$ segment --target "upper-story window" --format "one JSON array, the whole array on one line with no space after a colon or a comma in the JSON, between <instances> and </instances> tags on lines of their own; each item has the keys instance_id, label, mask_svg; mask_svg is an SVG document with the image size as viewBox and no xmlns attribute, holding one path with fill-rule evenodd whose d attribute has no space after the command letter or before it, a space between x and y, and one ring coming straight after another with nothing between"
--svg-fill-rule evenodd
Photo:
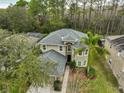
<instances>
[{"instance_id":1,"label":"upper-story window","mask_svg":"<svg viewBox=\"0 0 124 93\"><path fill-rule=\"evenodd\" d=\"M71 51L71 45L68 45L68 51Z\"/></svg>"},{"instance_id":2,"label":"upper-story window","mask_svg":"<svg viewBox=\"0 0 124 93\"><path fill-rule=\"evenodd\" d=\"M82 52L79 52L79 55L82 55Z\"/></svg>"},{"instance_id":3,"label":"upper-story window","mask_svg":"<svg viewBox=\"0 0 124 93\"><path fill-rule=\"evenodd\" d=\"M43 45L43 50L46 50L46 45Z\"/></svg>"},{"instance_id":4,"label":"upper-story window","mask_svg":"<svg viewBox=\"0 0 124 93\"><path fill-rule=\"evenodd\" d=\"M61 46L59 46L59 50L62 51L63 51L63 47Z\"/></svg>"},{"instance_id":5,"label":"upper-story window","mask_svg":"<svg viewBox=\"0 0 124 93\"><path fill-rule=\"evenodd\" d=\"M88 54L88 49L86 49L84 53L85 56L89 55Z\"/></svg>"},{"instance_id":6,"label":"upper-story window","mask_svg":"<svg viewBox=\"0 0 124 93\"><path fill-rule=\"evenodd\" d=\"M86 65L87 61L85 60L84 59L83 65Z\"/></svg>"}]
</instances>

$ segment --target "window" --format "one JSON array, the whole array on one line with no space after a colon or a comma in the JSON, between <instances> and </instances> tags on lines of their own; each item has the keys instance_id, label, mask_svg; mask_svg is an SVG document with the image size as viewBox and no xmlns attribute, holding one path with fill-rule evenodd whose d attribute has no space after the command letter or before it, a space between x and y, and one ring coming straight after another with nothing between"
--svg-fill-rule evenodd
<instances>
[{"instance_id":1,"label":"window","mask_svg":"<svg viewBox=\"0 0 124 93\"><path fill-rule=\"evenodd\" d=\"M79 55L82 55L82 52L79 52Z\"/></svg>"},{"instance_id":2,"label":"window","mask_svg":"<svg viewBox=\"0 0 124 93\"><path fill-rule=\"evenodd\" d=\"M46 45L43 45L43 50L46 50Z\"/></svg>"},{"instance_id":3,"label":"window","mask_svg":"<svg viewBox=\"0 0 124 93\"><path fill-rule=\"evenodd\" d=\"M84 65L86 65L86 61L87 63L86 59L83 64Z\"/></svg>"},{"instance_id":4,"label":"window","mask_svg":"<svg viewBox=\"0 0 124 93\"><path fill-rule=\"evenodd\" d=\"M63 51L63 47L61 45L59 48L60 51Z\"/></svg>"},{"instance_id":5,"label":"window","mask_svg":"<svg viewBox=\"0 0 124 93\"><path fill-rule=\"evenodd\" d=\"M87 56L88 54L88 49L86 49L84 55Z\"/></svg>"},{"instance_id":6,"label":"window","mask_svg":"<svg viewBox=\"0 0 124 93\"><path fill-rule=\"evenodd\" d=\"M71 51L71 45L68 45L68 51Z\"/></svg>"},{"instance_id":7,"label":"window","mask_svg":"<svg viewBox=\"0 0 124 93\"><path fill-rule=\"evenodd\" d=\"M81 66L81 62L79 60L78 62L78 66Z\"/></svg>"}]
</instances>

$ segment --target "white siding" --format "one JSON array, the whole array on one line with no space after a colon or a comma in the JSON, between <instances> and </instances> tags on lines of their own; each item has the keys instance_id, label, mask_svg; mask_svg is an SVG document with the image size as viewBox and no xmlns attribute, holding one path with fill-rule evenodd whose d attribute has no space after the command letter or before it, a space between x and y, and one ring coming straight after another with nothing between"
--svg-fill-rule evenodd
<instances>
[{"instance_id":1,"label":"white siding","mask_svg":"<svg viewBox=\"0 0 124 93\"><path fill-rule=\"evenodd\" d=\"M46 45L46 50L43 49L43 45L41 45L41 48L42 52L46 52L50 50L54 50L66 56L66 46L62 46L62 51L60 51L60 46L58 45Z\"/></svg>"},{"instance_id":2,"label":"white siding","mask_svg":"<svg viewBox=\"0 0 124 93\"><path fill-rule=\"evenodd\" d=\"M75 53L73 49L72 51L72 60L75 60L76 61L76 65L77 67L86 67L87 65L88 59L88 55L89 54L85 55L85 51L82 52L82 55L76 54ZM60 53L65 56L67 56L66 53L66 46L62 46L62 51L60 51L60 46L58 45L46 45L46 50L43 49L43 45L41 45L41 48L42 52L46 52L50 50L54 50ZM79 66L78 63L79 62L81 62L81 65ZM86 61L86 64L84 64L84 61Z\"/></svg>"},{"instance_id":3,"label":"white siding","mask_svg":"<svg viewBox=\"0 0 124 93\"><path fill-rule=\"evenodd\" d=\"M87 66L88 58L88 54L86 55L84 55L85 51L81 53L83 54L82 55L76 54L74 60L76 61L76 65L79 67L86 67ZM78 62L81 62L81 66L78 65ZM86 63L83 62L87 61L86 62Z\"/></svg>"}]
</instances>

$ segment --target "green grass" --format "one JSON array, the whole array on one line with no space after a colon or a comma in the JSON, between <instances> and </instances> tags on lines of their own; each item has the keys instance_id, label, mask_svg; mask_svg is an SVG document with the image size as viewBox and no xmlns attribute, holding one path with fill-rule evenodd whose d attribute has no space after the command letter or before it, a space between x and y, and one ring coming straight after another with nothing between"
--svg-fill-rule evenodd
<instances>
[{"instance_id":1,"label":"green grass","mask_svg":"<svg viewBox=\"0 0 124 93\"><path fill-rule=\"evenodd\" d=\"M96 70L97 76L95 80L90 80L89 84L91 85L89 86L94 88L90 91L89 89L89 93L119 93L118 88L118 84L116 79L113 75L110 69L105 68L103 64L99 63L97 63L94 67Z\"/></svg>"},{"instance_id":2,"label":"green grass","mask_svg":"<svg viewBox=\"0 0 124 93\"><path fill-rule=\"evenodd\" d=\"M92 66L96 69L96 73L97 75L95 80L90 80L89 84L91 88L92 86L93 88L94 89L88 92L89 93L119 93L118 87L118 83L112 72L107 63L104 59L103 57L96 56L96 55L95 53L91 53L93 54L91 58L90 56L90 60L91 64L90 62L91 66Z\"/></svg>"}]
</instances>

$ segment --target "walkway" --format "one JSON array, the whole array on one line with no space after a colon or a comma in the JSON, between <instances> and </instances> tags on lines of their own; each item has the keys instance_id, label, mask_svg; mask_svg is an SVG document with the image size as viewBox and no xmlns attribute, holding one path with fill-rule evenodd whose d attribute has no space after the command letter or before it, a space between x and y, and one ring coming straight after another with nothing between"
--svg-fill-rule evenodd
<instances>
[{"instance_id":1,"label":"walkway","mask_svg":"<svg viewBox=\"0 0 124 93\"><path fill-rule=\"evenodd\" d=\"M68 81L69 73L69 66L67 66L65 72L63 80L62 89L61 93L66 93Z\"/></svg>"}]
</instances>

